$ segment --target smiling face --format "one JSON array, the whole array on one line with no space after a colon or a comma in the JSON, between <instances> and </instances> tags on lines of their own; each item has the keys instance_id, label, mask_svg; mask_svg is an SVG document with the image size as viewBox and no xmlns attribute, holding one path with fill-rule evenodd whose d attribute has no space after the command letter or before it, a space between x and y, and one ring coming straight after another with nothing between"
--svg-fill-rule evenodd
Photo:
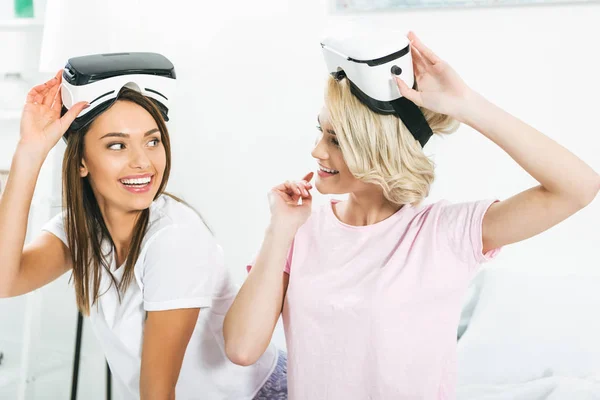
<instances>
[{"instance_id":1,"label":"smiling face","mask_svg":"<svg viewBox=\"0 0 600 400\"><path fill-rule=\"evenodd\" d=\"M316 160L318 164L317 176L315 184L318 191L323 194L342 194L361 191L369 188L368 185L356 178L349 169L344 159L338 140L336 133L331 125L329 113L325 107L323 107L318 117L318 136L311 154Z\"/></svg>"},{"instance_id":2,"label":"smiling face","mask_svg":"<svg viewBox=\"0 0 600 400\"><path fill-rule=\"evenodd\" d=\"M87 177L100 209L117 208L125 212L138 211L148 208L156 196L163 180L167 164L167 155L159 126L151 114L142 107L130 101L119 100L93 122L85 136L83 157L79 171L82 178Z\"/></svg>"}]
</instances>

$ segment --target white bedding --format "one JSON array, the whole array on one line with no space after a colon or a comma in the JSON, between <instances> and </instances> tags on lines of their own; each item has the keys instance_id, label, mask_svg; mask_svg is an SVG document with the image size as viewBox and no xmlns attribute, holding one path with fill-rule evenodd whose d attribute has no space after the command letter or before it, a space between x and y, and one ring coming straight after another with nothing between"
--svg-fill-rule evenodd
<instances>
[{"instance_id":1,"label":"white bedding","mask_svg":"<svg viewBox=\"0 0 600 400\"><path fill-rule=\"evenodd\" d=\"M579 378L553 376L522 383L497 385L477 384L462 385L457 388L457 400L600 400L600 376L597 378Z\"/></svg>"},{"instance_id":2,"label":"white bedding","mask_svg":"<svg viewBox=\"0 0 600 400\"><path fill-rule=\"evenodd\" d=\"M600 321L597 317L600 306L600 276L594 275L585 276L571 275L552 276L513 268L485 268L479 277L479 289L471 288L474 296L468 301L461 319L462 335L458 343L457 400L600 400Z\"/></svg>"}]
</instances>

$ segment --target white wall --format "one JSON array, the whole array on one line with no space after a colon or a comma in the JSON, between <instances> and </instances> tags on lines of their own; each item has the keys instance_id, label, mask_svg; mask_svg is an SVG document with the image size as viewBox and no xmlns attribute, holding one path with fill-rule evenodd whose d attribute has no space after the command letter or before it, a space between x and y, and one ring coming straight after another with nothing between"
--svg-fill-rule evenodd
<instances>
[{"instance_id":1,"label":"white wall","mask_svg":"<svg viewBox=\"0 0 600 400\"><path fill-rule=\"evenodd\" d=\"M298 178L315 166L309 152L314 139L316 115L321 107L325 71L318 42L322 32L355 21L359 16L327 17L325 4L319 1L296 3L283 10L279 2L266 3L262 15L245 18L238 17L247 10L231 10L224 16L213 11L189 16L177 15L180 30L188 31L188 22L198 28L187 34L167 33L154 44L176 60L182 87L172 128L174 147L174 170L171 188L197 206L209 219L226 251L229 266L241 282L245 273L243 266L258 248L268 216L265 192L281 180ZM425 42L453 65L471 85L499 105L533 125L573 151L600 171L600 138L596 132L596 94L600 89L600 57L592 50L600 29L596 23L600 14L599 5L405 12L365 15L361 24L382 28L411 28L420 34ZM433 140L428 147L438 166L438 176L430 201L444 197L457 201L491 197L506 198L535 184L534 180L492 143L466 126L445 140ZM498 264L558 271L568 268L579 270L597 270L600 266L593 256L594 246L600 237L597 223L600 219L600 206L597 202L566 222L535 239L507 248ZM178 36L178 46L172 46L171 35Z\"/></svg>"},{"instance_id":2,"label":"white wall","mask_svg":"<svg viewBox=\"0 0 600 400\"><path fill-rule=\"evenodd\" d=\"M600 5L416 11L329 17L325 0L286 2L279 0L256 2L231 1L196 4L194 9L180 1L168 8L163 1L116 1L107 5L114 30L104 43L89 44L100 51L147 50L165 53L175 63L179 80L179 93L170 124L174 164L170 189L197 207L208 220L225 250L228 266L240 284L245 277L244 265L257 251L269 216L265 193L281 180L298 178L315 167L309 153L315 136L316 115L321 107L325 74L319 43L323 32L359 19L361 24L378 28L413 29L442 57L449 61L469 84L495 102L554 138L600 171L600 141L596 120L600 62L595 41L600 35ZM434 139L427 145L439 168L430 201L445 197L457 201L494 197L504 199L536 183L505 154L481 135L465 127L444 140ZM599 273L600 265L595 254L600 237L600 200L564 223L527 242L507 247L495 265L519 268L542 269L551 273ZM73 344L74 310L63 279L45 290L46 316L60 320L63 330L52 337L63 337L65 350ZM103 398L102 355L92 335L86 334L84 351L89 364L84 374L85 399ZM279 330L275 341L284 343Z\"/></svg>"}]
</instances>

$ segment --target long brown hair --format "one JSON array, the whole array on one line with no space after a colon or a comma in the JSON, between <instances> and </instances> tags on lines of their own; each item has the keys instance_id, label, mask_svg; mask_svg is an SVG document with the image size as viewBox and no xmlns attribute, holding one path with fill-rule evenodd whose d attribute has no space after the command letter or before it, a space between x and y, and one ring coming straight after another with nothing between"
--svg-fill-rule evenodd
<instances>
[{"instance_id":1,"label":"long brown hair","mask_svg":"<svg viewBox=\"0 0 600 400\"><path fill-rule=\"evenodd\" d=\"M72 278L75 288L77 304L83 314L89 315L90 307L94 305L102 293L99 293L102 268L108 273L120 297L134 278L134 267L139 256L142 242L149 223L149 209L142 210L136 221L124 268L122 280L118 283L110 271L109 256L114 250L115 246L106 225L88 179L80 176L80 168L84 153L84 138L92 123L77 132L70 132L67 141L67 147L64 155L62 175L63 180L64 217L65 231L73 264ZM164 174L155 198L163 194L169 178L171 167L171 151L169 134L161 113L152 100L133 90L124 89L119 93L118 100L129 101L143 107L157 123L166 155L166 164ZM102 244L107 241L110 245L109 253L103 253Z\"/></svg>"}]
</instances>

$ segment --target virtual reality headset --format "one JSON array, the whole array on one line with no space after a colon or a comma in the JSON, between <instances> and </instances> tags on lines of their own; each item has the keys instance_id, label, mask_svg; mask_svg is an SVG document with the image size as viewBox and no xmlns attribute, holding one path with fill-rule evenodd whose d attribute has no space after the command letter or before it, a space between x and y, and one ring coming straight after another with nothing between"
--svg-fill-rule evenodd
<instances>
[{"instance_id":1,"label":"virtual reality headset","mask_svg":"<svg viewBox=\"0 0 600 400\"><path fill-rule=\"evenodd\" d=\"M393 77L398 76L410 87L414 88L415 83L410 43L406 37L398 36L388 39L384 37L367 39L366 37L352 36L350 37L328 37L321 42L322 50L329 73L337 80L348 79L353 94L364 104L375 113L386 115L395 115L401 119L413 136L423 147L433 134L421 111L413 102L402 96Z\"/></svg>"},{"instance_id":2,"label":"virtual reality headset","mask_svg":"<svg viewBox=\"0 0 600 400\"><path fill-rule=\"evenodd\" d=\"M62 111L62 116L75 104L81 101L86 101L91 105L82 111L72 124L67 132L76 131L83 128L99 115L106 110L116 101L120 91L124 88L132 89L153 100L160 111L165 121L169 120L168 115L170 102L174 95L176 78L175 70L173 65L165 56L155 53L132 52L134 53L114 53L83 56L69 59L63 71L61 94L63 106Z\"/></svg>"}]
</instances>

